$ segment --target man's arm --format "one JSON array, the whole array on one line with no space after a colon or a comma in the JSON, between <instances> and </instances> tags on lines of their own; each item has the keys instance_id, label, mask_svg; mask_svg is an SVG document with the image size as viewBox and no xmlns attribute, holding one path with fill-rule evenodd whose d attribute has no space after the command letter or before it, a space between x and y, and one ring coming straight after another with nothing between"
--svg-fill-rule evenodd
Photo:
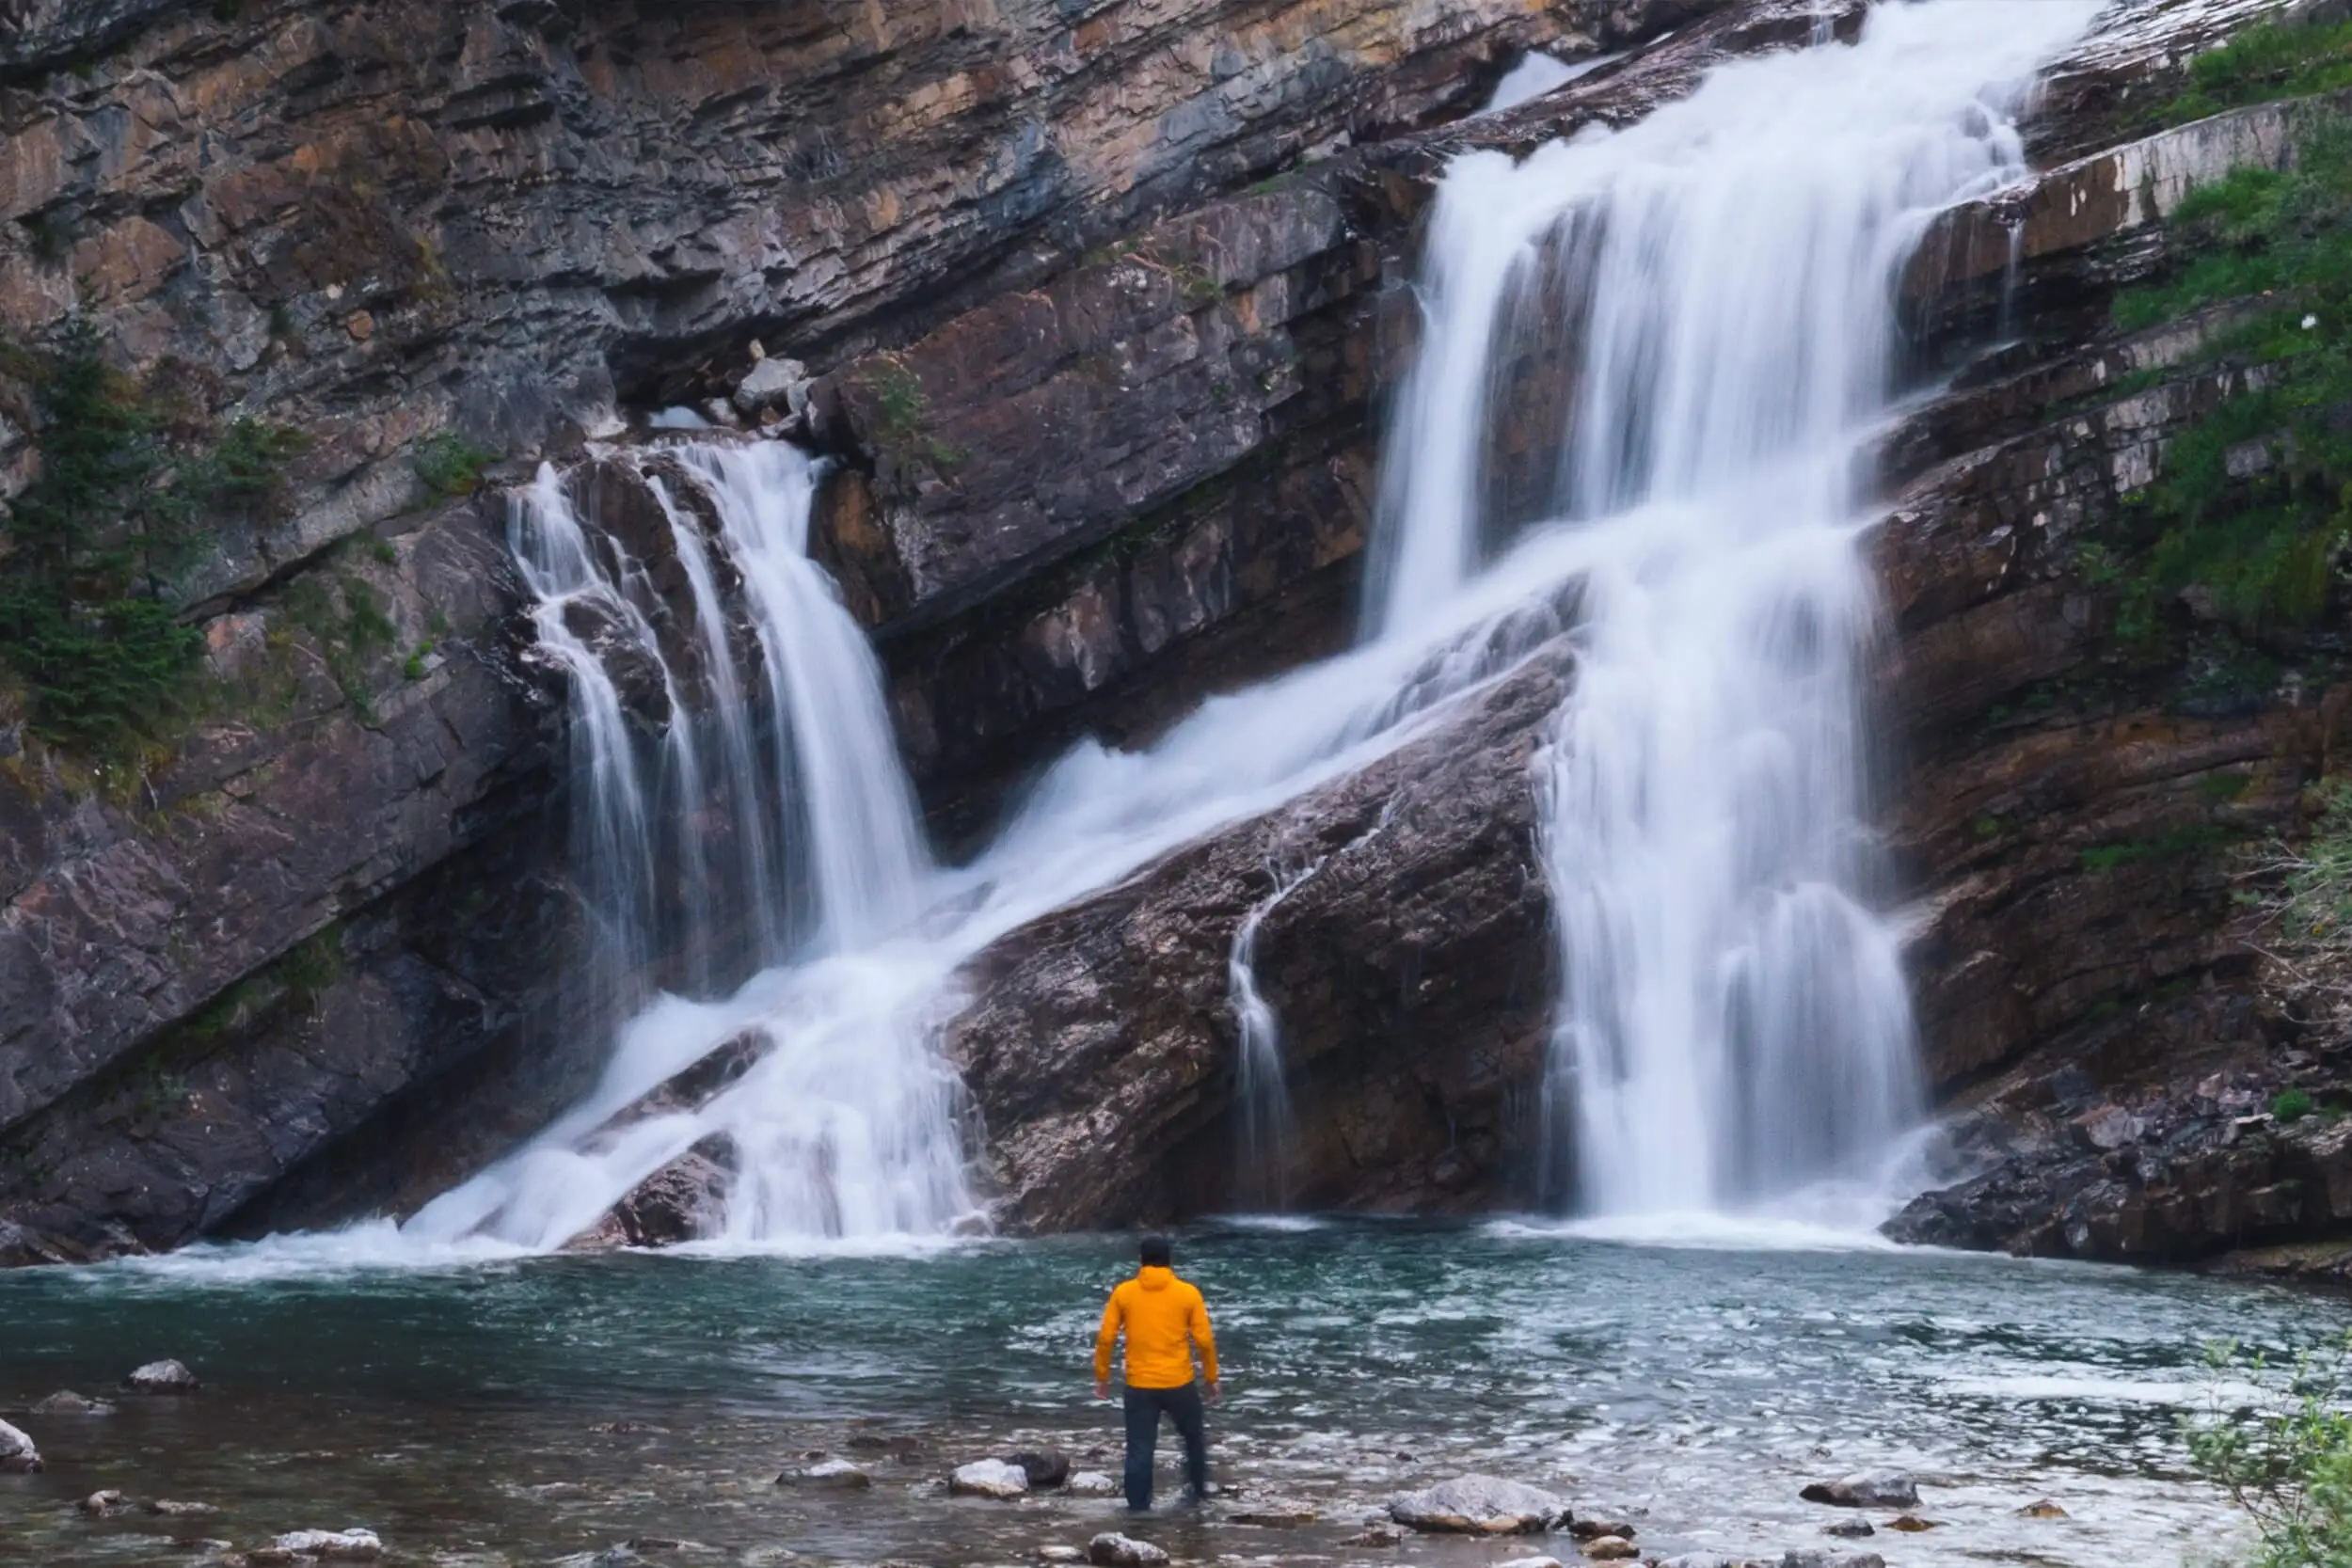
<instances>
[{"instance_id":1,"label":"man's arm","mask_svg":"<svg viewBox=\"0 0 2352 1568\"><path fill-rule=\"evenodd\" d=\"M1198 1348L1203 1373L1213 1399L1218 1396L1219 1371L1213 1331L1203 1296L1195 1291L1187 1325L1190 1336Z\"/></svg>"},{"instance_id":2,"label":"man's arm","mask_svg":"<svg viewBox=\"0 0 2352 1568\"><path fill-rule=\"evenodd\" d=\"M1107 1398L1111 1358L1122 1325L1123 1314L1120 1292L1115 1289L1108 1299L1098 1333L1093 1370L1096 1398Z\"/></svg>"}]
</instances>

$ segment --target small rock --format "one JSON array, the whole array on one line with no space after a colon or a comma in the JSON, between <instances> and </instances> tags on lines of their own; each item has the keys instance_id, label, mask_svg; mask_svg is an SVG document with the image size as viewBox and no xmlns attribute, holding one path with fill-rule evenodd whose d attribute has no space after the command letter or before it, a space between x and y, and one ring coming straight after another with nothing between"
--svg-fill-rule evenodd
<instances>
[{"instance_id":1,"label":"small rock","mask_svg":"<svg viewBox=\"0 0 2352 1568\"><path fill-rule=\"evenodd\" d=\"M132 1504L131 1499L119 1490L107 1489L96 1492L84 1498L76 1505L82 1513L98 1517L106 1517L130 1511Z\"/></svg>"},{"instance_id":2,"label":"small rock","mask_svg":"<svg viewBox=\"0 0 2352 1568\"><path fill-rule=\"evenodd\" d=\"M1892 1468L1853 1473L1836 1481L1806 1485L1799 1494L1803 1500L1843 1507L1914 1507L1919 1502L1915 1480L1909 1473Z\"/></svg>"},{"instance_id":3,"label":"small rock","mask_svg":"<svg viewBox=\"0 0 2352 1568\"><path fill-rule=\"evenodd\" d=\"M1040 1452L1022 1451L1008 1456L1007 1462L1022 1468L1031 1489L1050 1489L1063 1486L1071 1476L1071 1465L1067 1456L1057 1449Z\"/></svg>"},{"instance_id":4,"label":"small rock","mask_svg":"<svg viewBox=\"0 0 2352 1568\"><path fill-rule=\"evenodd\" d=\"M1107 1532L1094 1536L1089 1542L1087 1551L1088 1560L1099 1568L1157 1568L1169 1562L1169 1554L1159 1546L1116 1532Z\"/></svg>"},{"instance_id":5,"label":"small rock","mask_svg":"<svg viewBox=\"0 0 2352 1568\"><path fill-rule=\"evenodd\" d=\"M1120 1489L1119 1483L1105 1472L1090 1471L1073 1472L1065 1484L1065 1490L1073 1495L1095 1497L1116 1495Z\"/></svg>"},{"instance_id":6,"label":"small rock","mask_svg":"<svg viewBox=\"0 0 2352 1568\"><path fill-rule=\"evenodd\" d=\"M1891 1521L1888 1528L1899 1532L1909 1533L1919 1533L1937 1528L1935 1523L1906 1513Z\"/></svg>"},{"instance_id":7,"label":"small rock","mask_svg":"<svg viewBox=\"0 0 2352 1568\"><path fill-rule=\"evenodd\" d=\"M1824 1533L1834 1537L1850 1538L1862 1538L1875 1535L1875 1527L1866 1518L1853 1518L1835 1521L1824 1528Z\"/></svg>"},{"instance_id":8,"label":"small rock","mask_svg":"<svg viewBox=\"0 0 2352 1568\"><path fill-rule=\"evenodd\" d=\"M828 1460L795 1472L788 1471L777 1476L777 1484L797 1481L839 1490L866 1490L871 1487L871 1478L855 1465L844 1460Z\"/></svg>"},{"instance_id":9,"label":"small rock","mask_svg":"<svg viewBox=\"0 0 2352 1568\"><path fill-rule=\"evenodd\" d=\"M167 1359L146 1364L134 1370L125 1380L125 1386L140 1392L161 1394L185 1394L197 1391L199 1386L199 1381L186 1366L176 1360Z\"/></svg>"},{"instance_id":10,"label":"small rock","mask_svg":"<svg viewBox=\"0 0 2352 1568\"><path fill-rule=\"evenodd\" d=\"M759 358L736 388L733 394L734 406L745 414L756 414L767 408L781 407L796 418L808 406L810 380L805 364L791 358L770 356Z\"/></svg>"},{"instance_id":11,"label":"small rock","mask_svg":"<svg viewBox=\"0 0 2352 1568\"><path fill-rule=\"evenodd\" d=\"M42 1461L30 1437L22 1431L4 1421L0 1421L0 1473L32 1473L43 1469Z\"/></svg>"},{"instance_id":12,"label":"small rock","mask_svg":"<svg viewBox=\"0 0 2352 1568\"><path fill-rule=\"evenodd\" d=\"M1549 1556L1532 1556L1509 1560L1498 1565L1498 1568L1564 1568L1559 1560Z\"/></svg>"},{"instance_id":13,"label":"small rock","mask_svg":"<svg viewBox=\"0 0 2352 1568\"><path fill-rule=\"evenodd\" d=\"M218 1514L221 1511L215 1506L200 1502L156 1499L144 1504L145 1512L153 1515L175 1518L207 1517Z\"/></svg>"},{"instance_id":14,"label":"small rock","mask_svg":"<svg viewBox=\"0 0 2352 1568\"><path fill-rule=\"evenodd\" d=\"M1428 1531L1487 1534L1536 1533L1569 1523L1571 1513L1563 1499L1516 1481L1489 1476L1472 1475L1452 1479L1422 1491L1398 1494L1388 1503L1391 1517L1397 1523Z\"/></svg>"},{"instance_id":15,"label":"small rock","mask_svg":"<svg viewBox=\"0 0 2352 1568\"><path fill-rule=\"evenodd\" d=\"M1266 1528L1293 1528L1313 1524L1321 1518L1319 1511L1302 1502L1288 1499L1265 1498L1226 1515L1232 1523Z\"/></svg>"},{"instance_id":16,"label":"small rock","mask_svg":"<svg viewBox=\"0 0 2352 1568\"><path fill-rule=\"evenodd\" d=\"M1339 1544L1363 1547L1395 1547L1403 1542L1406 1532L1392 1525L1375 1523L1358 1534L1344 1539Z\"/></svg>"},{"instance_id":17,"label":"small rock","mask_svg":"<svg viewBox=\"0 0 2352 1568\"><path fill-rule=\"evenodd\" d=\"M309 1529L280 1534L275 1541L276 1548L289 1553L328 1560L374 1560L383 1557L383 1547L379 1538L371 1530L354 1528L339 1531Z\"/></svg>"},{"instance_id":18,"label":"small rock","mask_svg":"<svg viewBox=\"0 0 2352 1568\"><path fill-rule=\"evenodd\" d=\"M40 1401L30 1407L30 1413L36 1416L105 1416L114 1414L116 1407L109 1403L86 1398L71 1390L60 1390Z\"/></svg>"},{"instance_id":19,"label":"small rock","mask_svg":"<svg viewBox=\"0 0 2352 1568\"><path fill-rule=\"evenodd\" d=\"M357 342L365 342L372 339L375 330L375 324L371 312L362 310L354 313L347 319L346 325L349 336Z\"/></svg>"},{"instance_id":20,"label":"small rock","mask_svg":"<svg viewBox=\"0 0 2352 1568\"><path fill-rule=\"evenodd\" d=\"M1079 1548L1066 1545L1055 1544L1039 1547L1036 1556L1039 1561L1059 1564L1069 1564L1084 1562L1087 1559L1085 1551Z\"/></svg>"},{"instance_id":21,"label":"small rock","mask_svg":"<svg viewBox=\"0 0 2352 1568\"><path fill-rule=\"evenodd\" d=\"M877 1452L888 1450L892 1446L890 1439L871 1433L852 1434L847 1441L847 1446L852 1452Z\"/></svg>"},{"instance_id":22,"label":"small rock","mask_svg":"<svg viewBox=\"0 0 2352 1568\"><path fill-rule=\"evenodd\" d=\"M1622 1560L1639 1557L1639 1548L1630 1541L1621 1536L1608 1535L1585 1543L1582 1548L1585 1556L1596 1560Z\"/></svg>"},{"instance_id":23,"label":"small rock","mask_svg":"<svg viewBox=\"0 0 2352 1568\"><path fill-rule=\"evenodd\" d=\"M1782 1560L1781 1568L1886 1568L1883 1559L1876 1553L1844 1553L1817 1548L1807 1548L1787 1551Z\"/></svg>"},{"instance_id":24,"label":"small rock","mask_svg":"<svg viewBox=\"0 0 2352 1568\"><path fill-rule=\"evenodd\" d=\"M1597 1540L1607 1535L1630 1540L1637 1534L1630 1523L1589 1517L1575 1520L1569 1528L1570 1534L1580 1542Z\"/></svg>"},{"instance_id":25,"label":"small rock","mask_svg":"<svg viewBox=\"0 0 2352 1568\"><path fill-rule=\"evenodd\" d=\"M2040 1519L2061 1519L2070 1517L2066 1511L2052 1499L2042 1498L2027 1504L2016 1511L2020 1516Z\"/></svg>"},{"instance_id":26,"label":"small rock","mask_svg":"<svg viewBox=\"0 0 2352 1568\"><path fill-rule=\"evenodd\" d=\"M970 1463L957 1468L950 1477L948 1488L951 1496L977 1496L1004 1500L1020 1497L1029 1491L1027 1474L1021 1466L999 1460L990 1459Z\"/></svg>"}]
</instances>

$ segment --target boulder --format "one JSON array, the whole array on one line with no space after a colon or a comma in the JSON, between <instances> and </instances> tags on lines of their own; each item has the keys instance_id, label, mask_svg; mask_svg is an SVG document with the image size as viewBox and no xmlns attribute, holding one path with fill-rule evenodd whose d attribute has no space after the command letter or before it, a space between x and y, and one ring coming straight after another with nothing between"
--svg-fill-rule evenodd
<instances>
[{"instance_id":1,"label":"boulder","mask_svg":"<svg viewBox=\"0 0 2352 1568\"><path fill-rule=\"evenodd\" d=\"M143 1393L179 1395L193 1393L200 1386L199 1380L186 1366L178 1360L166 1359L146 1364L134 1370L124 1381L125 1387Z\"/></svg>"},{"instance_id":2,"label":"boulder","mask_svg":"<svg viewBox=\"0 0 2352 1568\"><path fill-rule=\"evenodd\" d=\"M975 1462L957 1467L950 1476L948 1489L951 1496L974 1496L1004 1500L1013 1499L1026 1495L1030 1489L1026 1472L1021 1466L1000 1460L989 1459Z\"/></svg>"},{"instance_id":3,"label":"boulder","mask_svg":"<svg viewBox=\"0 0 2352 1568\"><path fill-rule=\"evenodd\" d=\"M1097 1568L1158 1568L1169 1562L1169 1554L1159 1546L1116 1532L1105 1532L1095 1536L1089 1542L1087 1560Z\"/></svg>"},{"instance_id":4,"label":"boulder","mask_svg":"<svg viewBox=\"0 0 2352 1568\"><path fill-rule=\"evenodd\" d=\"M768 357L758 360L737 386L732 396L734 407L746 415L756 415L771 408L780 408L797 420L808 406L812 381L805 365L799 360L783 357Z\"/></svg>"},{"instance_id":5,"label":"boulder","mask_svg":"<svg viewBox=\"0 0 2352 1568\"><path fill-rule=\"evenodd\" d=\"M707 1234L721 1218L739 1168L739 1153L732 1137L713 1132L632 1187L596 1226L565 1244L569 1251L606 1251L623 1247L660 1247L690 1242Z\"/></svg>"},{"instance_id":6,"label":"boulder","mask_svg":"<svg viewBox=\"0 0 2352 1568\"><path fill-rule=\"evenodd\" d=\"M1919 1503L1915 1479L1907 1472L1895 1469L1877 1469L1851 1474L1835 1481L1809 1484L1799 1493L1802 1500L1841 1507L1878 1507L1907 1508Z\"/></svg>"},{"instance_id":7,"label":"boulder","mask_svg":"<svg viewBox=\"0 0 2352 1568\"><path fill-rule=\"evenodd\" d=\"M1491 1476L1470 1475L1449 1480L1425 1490L1397 1494L1388 1504L1391 1516L1398 1523L1427 1531L1485 1534L1536 1533L1570 1524L1571 1513L1564 1499L1521 1483Z\"/></svg>"},{"instance_id":8,"label":"boulder","mask_svg":"<svg viewBox=\"0 0 2352 1568\"><path fill-rule=\"evenodd\" d=\"M1071 1477L1071 1463L1067 1456L1057 1450L1046 1450L1041 1452L1022 1451L1007 1456L1007 1463L1019 1466L1025 1472L1031 1489L1051 1489L1064 1486Z\"/></svg>"},{"instance_id":9,"label":"boulder","mask_svg":"<svg viewBox=\"0 0 2352 1568\"><path fill-rule=\"evenodd\" d=\"M794 1471L787 1471L777 1477L777 1483L797 1482L836 1490L866 1490L871 1487L871 1478L856 1465L841 1460L829 1460Z\"/></svg>"},{"instance_id":10,"label":"boulder","mask_svg":"<svg viewBox=\"0 0 2352 1568\"><path fill-rule=\"evenodd\" d=\"M86 1398L71 1390L60 1390L42 1399L30 1407L30 1413L37 1416L104 1416L114 1414L116 1407L109 1403Z\"/></svg>"},{"instance_id":11,"label":"boulder","mask_svg":"<svg viewBox=\"0 0 2352 1568\"><path fill-rule=\"evenodd\" d=\"M278 1535L274 1544L277 1550L302 1557L337 1561L376 1560L384 1556L384 1548L375 1532L359 1528L342 1530L306 1529Z\"/></svg>"},{"instance_id":12,"label":"boulder","mask_svg":"<svg viewBox=\"0 0 2352 1568\"><path fill-rule=\"evenodd\" d=\"M107 1517L129 1512L133 1506L131 1499L119 1490L107 1489L96 1492L80 1500L77 1506L81 1513L95 1517Z\"/></svg>"},{"instance_id":13,"label":"boulder","mask_svg":"<svg viewBox=\"0 0 2352 1568\"><path fill-rule=\"evenodd\" d=\"M42 1461L30 1437L22 1431L4 1421L0 1421L0 1473L29 1473L43 1469Z\"/></svg>"},{"instance_id":14,"label":"boulder","mask_svg":"<svg viewBox=\"0 0 2352 1568\"><path fill-rule=\"evenodd\" d=\"M1117 1495L1120 1489L1120 1483L1105 1472L1090 1471L1074 1472L1065 1484L1065 1490L1073 1495L1094 1497Z\"/></svg>"}]
</instances>

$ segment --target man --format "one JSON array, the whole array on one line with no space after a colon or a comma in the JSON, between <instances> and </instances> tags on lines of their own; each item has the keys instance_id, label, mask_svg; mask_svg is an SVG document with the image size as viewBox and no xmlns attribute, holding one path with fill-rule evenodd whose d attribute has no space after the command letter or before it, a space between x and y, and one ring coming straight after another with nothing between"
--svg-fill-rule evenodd
<instances>
[{"instance_id":1,"label":"man","mask_svg":"<svg viewBox=\"0 0 2352 1568\"><path fill-rule=\"evenodd\" d=\"M1172 1275L1172 1249L1167 1238L1150 1237L1140 1243L1138 1274L1114 1288L1102 1321L1094 1361L1095 1397L1108 1399L1111 1354L1123 1329L1126 1339L1124 1405L1126 1433L1125 1495L1131 1512L1150 1510L1158 1427L1163 1414L1172 1418L1184 1444L1189 1497L1196 1502L1206 1499L1208 1490L1202 1397L1195 1382L1194 1353L1196 1346L1211 1402L1219 1398L1218 1369L1211 1325L1200 1290Z\"/></svg>"}]
</instances>

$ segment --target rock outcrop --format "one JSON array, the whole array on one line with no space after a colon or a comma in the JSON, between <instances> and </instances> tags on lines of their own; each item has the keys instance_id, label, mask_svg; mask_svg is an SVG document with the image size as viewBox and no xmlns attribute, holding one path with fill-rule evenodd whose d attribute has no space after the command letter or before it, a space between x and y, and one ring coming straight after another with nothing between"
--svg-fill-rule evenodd
<instances>
[{"instance_id":1,"label":"rock outcrop","mask_svg":"<svg viewBox=\"0 0 2352 1568\"><path fill-rule=\"evenodd\" d=\"M1153 1221L1216 1207L1234 1183L1235 1025L1229 994L1229 958L1238 923L1275 890L1269 863L1313 862L1317 867L1263 916L1256 940L1256 982L1279 1017L1301 1118L1292 1195L1309 1207L1470 1209L1489 1203L1531 1174L1536 1132L1526 1090L1540 1079L1552 998L1546 894L1535 850L1531 754L1570 673L1557 649L1537 654L1359 773L1167 858L1121 885L1026 926L977 957L963 976L976 1000L947 1027L946 1044L990 1132L988 1157L1000 1225L1029 1230Z\"/></svg>"}]
</instances>

